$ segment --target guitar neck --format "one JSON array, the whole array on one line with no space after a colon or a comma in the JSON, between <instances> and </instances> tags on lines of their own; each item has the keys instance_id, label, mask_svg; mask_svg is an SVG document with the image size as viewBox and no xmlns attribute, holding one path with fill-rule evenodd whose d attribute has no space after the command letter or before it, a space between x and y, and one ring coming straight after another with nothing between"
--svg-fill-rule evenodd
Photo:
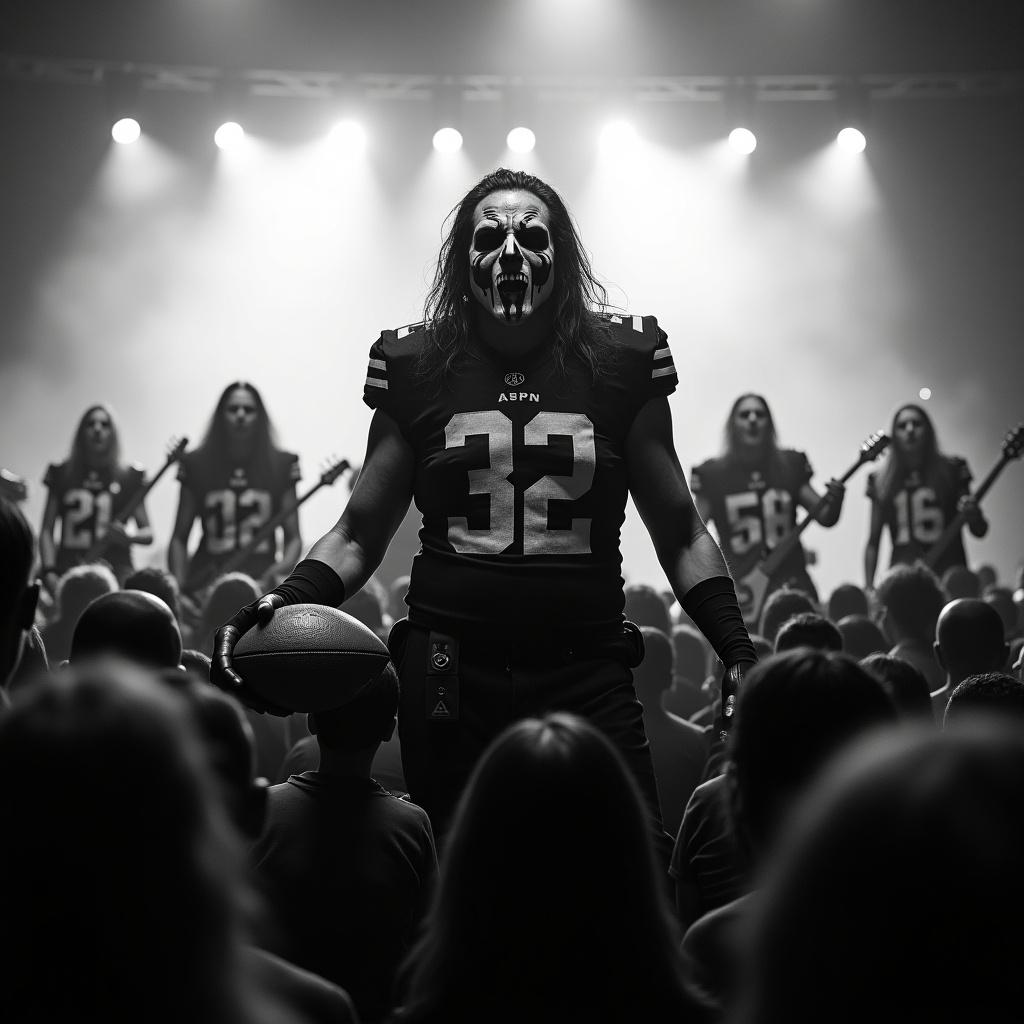
<instances>
[{"instance_id":1,"label":"guitar neck","mask_svg":"<svg viewBox=\"0 0 1024 1024\"><path fill-rule=\"evenodd\" d=\"M177 459L170 457L152 479L137 490L110 523L124 524L141 505L160 479ZM89 562L94 560L106 550L108 543L106 534L97 539L84 555L84 561Z\"/></svg>"},{"instance_id":2,"label":"guitar neck","mask_svg":"<svg viewBox=\"0 0 1024 1024\"><path fill-rule=\"evenodd\" d=\"M777 572L785 560L797 546L801 535L816 520L816 516L827 505L827 495L821 497L789 534L773 548L761 564L761 569L766 575L770 576ZM849 480L865 461L863 458L858 458L839 479L844 484Z\"/></svg>"},{"instance_id":3,"label":"guitar neck","mask_svg":"<svg viewBox=\"0 0 1024 1024\"><path fill-rule=\"evenodd\" d=\"M968 518L964 512L958 511L949 522L937 540L928 551L924 559L925 564L933 570L950 545L960 533ZM973 494L976 503L980 503L1010 460L1009 456L1004 453L990 471Z\"/></svg>"},{"instance_id":4,"label":"guitar neck","mask_svg":"<svg viewBox=\"0 0 1024 1024\"><path fill-rule=\"evenodd\" d=\"M281 509L254 532L248 543L232 552L227 558L213 567L203 585L220 575L235 571L243 564L255 548L276 530L291 514L295 512L328 482L322 479L297 500L294 506Z\"/></svg>"}]
</instances>

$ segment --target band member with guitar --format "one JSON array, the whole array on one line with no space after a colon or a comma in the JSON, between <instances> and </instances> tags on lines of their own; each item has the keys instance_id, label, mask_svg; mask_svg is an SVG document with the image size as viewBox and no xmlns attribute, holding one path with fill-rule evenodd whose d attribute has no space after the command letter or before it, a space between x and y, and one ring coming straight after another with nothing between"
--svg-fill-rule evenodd
<instances>
[{"instance_id":1,"label":"band member with guitar","mask_svg":"<svg viewBox=\"0 0 1024 1024\"><path fill-rule=\"evenodd\" d=\"M42 578L51 594L60 576L69 568L87 561L103 560L109 564L120 582L133 571L131 547L152 544L153 536L144 502L134 500L146 485L143 468L122 462L120 433L111 409L102 403L86 409L76 428L69 456L63 463L49 465L43 481L48 490L39 539Z\"/></svg>"},{"instance_id":2,"label":"band member with guitar","mask_svg":"<svg viewBox=\"0 0 1024 1024\"><path fill-rule=\"evenodd\" d=\"M703 520L713 522L737 585L740 602L744 607L743 580L767 554L795 530L798 505L815 512L815 521L828 528L838 522L845 492L844 483L834 479L827 481L824 497L810 484L814 472L804 451L778 448L774 418L764 397L749 392L738 397L731 408L725 426L725 454L708 460L691 470L691 489ZM770 579L768 593L788 584L818 599L816 589L807 572L805 551L798 542Z\"/></svg>"},{"instance_id":3,"label":"band member with guitar","mask_svg":"<svg viewBox=\"0 0 1024 1024\"><path fill-rule=\"evenodd\" d=\"M296 482L300 477L297 455L276 447L274 429L260 393L251 383L234 382L222 391L201 444L182 458L178 478L182 485L168 554L169 568L178 581L183 593L194 597L220 574L220 567L237 553L252 546L237 569L272 587L298 560L302 546L297 509ZM253 543L264 524L281 513L285 514L280 523L281 541L279 550L277 531ZM197 517L202 529L199 545L189 558L188 541Z\"/></svg>"},{"instance_id":4,"label":"band member with guitar","mask_svg":"<svg viewBox=\"0 0 1024 1024\"><path fill-rule=\"evenodd\" d=\"M872 590L877 568L879 543L883 527L887 527L892 543L891 565L912 563L926 557L947 526L960 511L972 535L981 538L988 532L988 523L968 487L973 476L963 458L943 455L939 449L933 424L927 413L918 405L908 404L897 409L892 422L892 444L884 464L867 478L867 495L872 503L869 536L864 554L865 584ZM952 565L966 565L966 552L959 532L930 567L940 577Z\"/></svg>"}]
</instances>

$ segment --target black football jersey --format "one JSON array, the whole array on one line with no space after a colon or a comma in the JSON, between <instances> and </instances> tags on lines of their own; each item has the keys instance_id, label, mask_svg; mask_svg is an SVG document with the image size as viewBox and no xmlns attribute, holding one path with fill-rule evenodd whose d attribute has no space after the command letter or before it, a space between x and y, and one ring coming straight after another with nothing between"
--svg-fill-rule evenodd
<instances>
[{"instance_id":1,"label":"black football jersey","mask_svg":"<svg viewBox=\"0 0 1024 1024\"><path fill-rule=\"evenodd\" d=\"M125 507L145 484L145 474L140 466L122 466L107 470L88 470L74 477L69 462L48 465L43 483L57 498L60 537L57 552L57 571L61 573L82 562L87 552L106 532L112 520L118 518ZM100 557L111 565L119 575L131 568L130 550L126 548L110 546Z\"/></svg>"},{"instance_id":2,"label":"black football jersey","mask_svg":"<svg viewBox=\"0 0 1024 1024\"><path fill-rule=\"evenodd\" d=\"M741 577L758 562L766 550L770 550L794 529L800 490L812 479L813 471L805 452L780 448L775 459L766 466L753 468L728 457L710 459L693 469L691 475L691 491L707 502L723 551L734 575ZM807 569L803 548L798 545L779 569L775 578L783 580L804 575Z\"/></svg>"},{"instance_id":3,"label":"black football jersey","mask_svg":"<svg viewBox=\"0 0 1024 1024\"><path fill-rule=\"evenodd\" d=\"M947 474L952 486L933 486L926 484L918 472L911 472L890 500L883 505L883 519L892 543L891 565L912 563L924 557L956 514L959 498L969 493L972 476L965 460L955 457L943 457L947 465ZM948 546L935 566L936 573L941 576L946 569L955 565L966 565L966 555L962 538L958 535ZM866 490L869 499L877 504L879 500L877 491L878 471L868 475Z\"/></svg>"},{"instance_id":4,"label":"black football jersey","mask_svg":"<svg viewBox=\"0 0 1024 1024\"><path fill-rule=\"evenodd\" d=\"M209 582L208 576L217 564L249 544L259 529L279 512L282 499L300 478L298 456L293 453L275 450L271 453L269 471L257 465L234 465L209 458L201 451L195 450L185 455L179 465L178 478L182 486L194 496L202 525L202 533L199 544L190 562L185 589ZM256 546L238 570L258 578L276 561L276 538L268 536Z\"/></svg>"},{"instance_id":5,"label":"black football jersey","mask_svg":"<svg viewBox=\"0 0 1024 1024\"><path fill-rule=\"evenodd\" d=\"M652 397L669 395L678 383L666 336L653 317L608 317L616 354L615 369L593 382L586 367L570 360L563 376L546 346L526 357L503 357L479 343L437 394L422 382L417 367L424 336L423 324L385 332L371 348L363 401L393 418L415 453L414 502L422 516L421 549L413 561L407 601L412 619L426 624L489 623L509 632L517 627L599 629L621 624L624 603L619 542L627 495L626 439L637 412Z\"/></svg>"}]
</instances>

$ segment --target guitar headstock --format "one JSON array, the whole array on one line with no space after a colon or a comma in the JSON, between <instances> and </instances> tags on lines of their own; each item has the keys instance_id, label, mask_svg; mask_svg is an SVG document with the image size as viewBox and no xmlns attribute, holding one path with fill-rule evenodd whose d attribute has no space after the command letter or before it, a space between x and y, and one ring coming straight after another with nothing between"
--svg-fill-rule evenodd
<instances>
[{"instance_id":1,"label":"guitar headstock","mask_svg":"<svg viewBox=\"0 0 1024 1024\"><path fill-rule=\"evenodd\" d=\"M875 460L891 444L891 439L885 431L876 431L867 437L861 446L859 460L861 464Z\"/></svg>"},{"instance_id":2,"label":"guitar headstock","mask_svg":"<svg viewBox=\"0 0 1024 1024\"><path fill-rule=\"evenodd\" d=\"M184 436L179 437L172 437L168 443L166 450L166 458L168 466L180 460L186 451L188 443L188 438Z\"/></svg>"},{"instance_id":3,"label":"guitar headstock","mask_svg":"<svg viewBox=\"0 0 1024 1024\"><path fill-rule=\"evenodd\" d=\"M332 485L338 478L343 473L351 467L348 460L333 458L328 462L321 474L320 480L321 484L328 486Z\"/></svg>"},{"instance_id":4,"label":"guitar headstock","mask_svg":"<svg viewBox=\"0 0 1024 1024\"><path fill-rule=\"evenodd\" d=\"M1024 423L1020 423L1012 430L1008 432L1003 442L1002 447L1004 457L1008 459L1019 459L1024 451Z\"/></svg>"}]
</instances>

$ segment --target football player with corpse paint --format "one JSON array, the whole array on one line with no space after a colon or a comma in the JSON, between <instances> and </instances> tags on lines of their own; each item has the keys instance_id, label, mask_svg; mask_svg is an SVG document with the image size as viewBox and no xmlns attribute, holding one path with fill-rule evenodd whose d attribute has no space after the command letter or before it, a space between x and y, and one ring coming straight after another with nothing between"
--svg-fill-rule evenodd
<instances>
[{"instance_id":1,"label":"football player with corpse paint","mask_svg":"<svg viewBox=\"0 0 1024 1024\"><path fill-rule=\"evenodd\" d=\"M864 554L865 585L869 590L873 588L883 527L887 528L892 544L890 565L909 564L925 557L958 512L964 511L969 532L977 538L985 537L989 523L969 491L972 474L963 458L943 455L939 449L933 423L922 407L908 403L895 411L891 431L892 442L883 465L867 479L867 495L872 504L868 539ZM966 566L966 556L962 538L958 536L944 550L932 568L940 578L951 566Z\"/></svg>"},{"instance_id":2,"label":"football player with corpse paint","mask_svg":"<svg viewBox=\"0 0 1024 1024\"><path fill-rule=\"evenodd\" d=\"M423 323L384 333L371 349L364 399L374 410L363 468L342 516L280 587L240 611L217 635L213 680L253 701L230 661L236 638L284 604L310 601L337 606L368 580L413 499L422 516L421 549L413 561L408 596L409 618L395 625L389 643L402 683L399 725L405 774L412 798L427 809L440 832L481 751L510 721L556 708L584 714L622 751L655 816L659 809L652 765L630 669L643 656L638 631L625 625L619 537L628 494L635 500L675 594L717 651L734 686L756 658L721 551L697 514L673 445L669 396L677 380L665 334L654 318L603 313L606 300L560 195L533 175L501 169L485 177L458 203L440 253Z\"/></svg>"},{"instance_id":3,"label":"football player with corpse paint","mask_svg":"<svg viewBox=\"0 0 1024 1024\"><path fill-rule=\"evenodd\" d=\"M813 472L805 452L778 447L774 418L764 397L749 392L738 397L731 408L725 424L725 450L722 456L710 459L691 470L691 486L701 518L713 522L729 565L738 581L795 528L797 508L816 509L816 522L831 528L839 519L846 487L834 478L825 483L825 502L818 508L822 497L810 483ZM769 592L788 584L818 600L817 590L807 572L805 550L798 544L771 580Z\"/></svg>"},{"instance_id":4,"label":"football player with corpse paint","mask_svg":"<svg viewBox=\"0 0 1024 1024\"><path fill-rule=\"evenodd\" d=\"M259 391L250 383L234 382L221 393L201 444L182 458L178 473L181 489L168 555L169 571L176 577L183 593L193 597L217 578L217 567L238 550L251 545L258 530L281 510L296 507L296 482L300 477L297 455L277 448L274 428ZM277 531L256 544L238 569L260 581L263 587L272 587L294 565L302 550L297 510L292 512L282 522L279 556ZM199 544L190 558L187 545L196 518L203 527Z\"/></svg>"},{"instance_id":5,"label":"football player with corpse paint","mask_svg":"<svg viewBox=\"0 0 1024 1024\"><path fill-rule=\"evenodd\" d=\"M121 583L133 570L131 547L152 544L153 535L144 503L137 506L124 524L117 521L120 513L145 484L145 474L141 467L124 463L121 457L121 437L112 410L106 404L88 407L77 425L68 458L62 463L49 465L44 480L48 493L40 530L39 545L43 581L52 594L60 576L75 565L81 564L99 540L106 542L100 558L109 564Z\"/></svg>"}]
</instances>

